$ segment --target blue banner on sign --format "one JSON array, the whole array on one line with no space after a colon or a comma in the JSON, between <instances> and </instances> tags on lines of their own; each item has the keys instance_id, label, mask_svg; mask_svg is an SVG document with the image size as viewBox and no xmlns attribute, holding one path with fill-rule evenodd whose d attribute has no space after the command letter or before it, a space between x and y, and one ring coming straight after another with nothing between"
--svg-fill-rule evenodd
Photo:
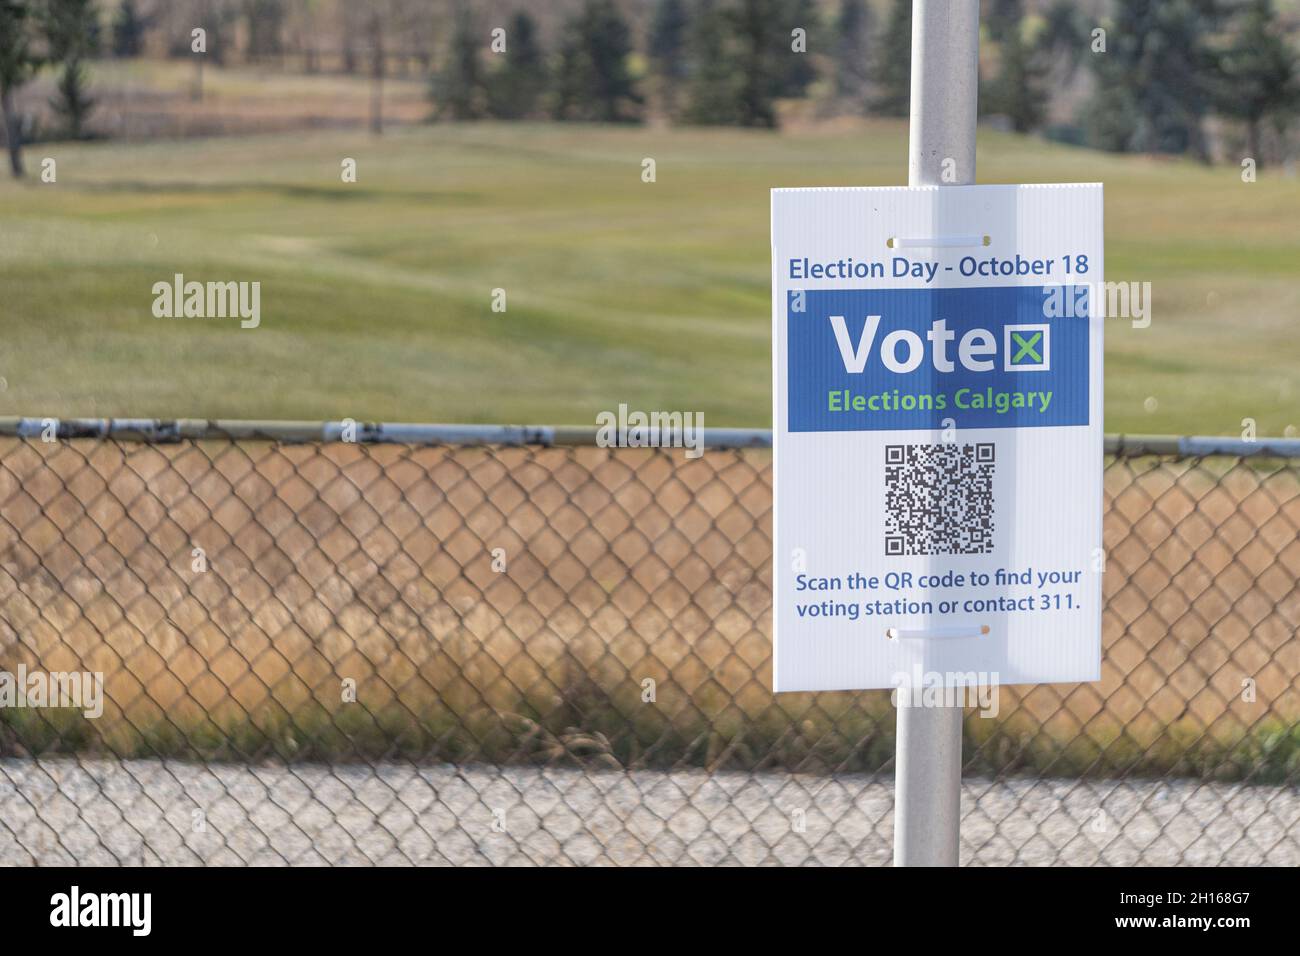
<instances>
[{"instance_id":1,"label":"blue banner on sign","mask_svg":"<svg viewBox=\"0 0 1300 956\"><path fill-rule=\"evenodd\" d=\"M788 302L788 428L793 432L924 429L941 429L946 418L963 428L1012 428L1089 424L1089 331L1087 287L1017 287L993 288L790 291Z\"/></svg>"}]
</instances>

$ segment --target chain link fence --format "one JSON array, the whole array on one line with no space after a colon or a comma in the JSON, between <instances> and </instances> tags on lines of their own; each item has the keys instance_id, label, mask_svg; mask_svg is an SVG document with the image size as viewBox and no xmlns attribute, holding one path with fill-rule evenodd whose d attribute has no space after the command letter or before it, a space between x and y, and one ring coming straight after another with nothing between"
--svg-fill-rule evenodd
<instances>
[{"instance_id":1,"label":"chain link fence","mask_svg":"<svg viewBox=\"0 0 1300 956\"><path fill-rule=\"evenodd\" d=\"M0 666L12 695L0 709L0 863L352 863L883 864L891 861L894 716L888 693L771 694L771 452L760 434L719 433L699 460L671 450L582 447L591 434L552 429L448 430L422 435L389 426L363 427L354 443L318 426L59 425L45 430L9 420L0 439ZM1286 450L1224 456L1178 439L1110 444L1106 463L1104 656L1100 683L1001 689L997 717L966 716L961 859L968 864L1300 864L1300 459ZM103 676L97 714L89 675L74 706L49 707L79 674Z\"/></svg>"}]
</instances>

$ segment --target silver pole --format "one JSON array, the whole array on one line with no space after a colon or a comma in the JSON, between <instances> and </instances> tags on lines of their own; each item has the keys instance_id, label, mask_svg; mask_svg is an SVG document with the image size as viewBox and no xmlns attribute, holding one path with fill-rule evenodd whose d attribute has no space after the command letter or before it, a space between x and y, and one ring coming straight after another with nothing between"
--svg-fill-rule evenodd
<instances>
[{"instance_id":1,"label":"silver pole","mask_svg":"<svg viewBox=\"0 0 1300 956\"><path fill-rule=\"evenodd\" d=\"M970 185L975 181L979 16L979 0L913 0L910 109L909 185ZM952 171L945 177L945 167Z\"/></svg>"},{"instance_id":2,"label":"silver pole","mask_svg":"<svg viewBox=\"0 0 1300 956\"><path fill-rule=\"evenodd\" d=\"M909 166L909 186L974 184L975 177L975 143L978 79L979 0L913 0ZM894 865L899 866L954 866L958 865L963 711L961 707L925 707L908 704L908 695L899 693L897 711Z\"/></svg>"}]
</instances>

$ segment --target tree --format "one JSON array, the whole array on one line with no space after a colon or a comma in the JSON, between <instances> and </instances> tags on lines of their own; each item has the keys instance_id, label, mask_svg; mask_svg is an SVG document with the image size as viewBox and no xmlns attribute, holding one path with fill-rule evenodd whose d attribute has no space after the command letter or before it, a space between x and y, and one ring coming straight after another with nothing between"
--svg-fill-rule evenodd
<instances>
[{"instance_id":1,"label":"tree","mask_svg":"<svg viewBox=\"0 0 1300 956\"><path fill-rule=\"evenodd\" d=\"M1211 99L1217 62L1206 41L1218 31L1219 17L1217 0L1120 0L1114 22L1107 25L1108 50L1092 59L1098 87L1085 112L1089 139L1095 146L1117 150L1181 153L1189 151L1207 161L1208 152L1201 125Z\"/></svg>"},{"instance_id":2,"label":"tree","mask_svg":"<svg viewBox=\"0 0 1300 956\"><path fill-rule=\"evenodd\" d=\"M875 59L874 80L878 90L872 106L882 115L907 116L910 106L911 0L894 0L880 45L879 54Z\"/></svg>"},{"instance_id":3,"label":"tree","mask_svg":"<svg viewBox=\"0 0 1300 956\"><path fill-rule=\"evenodd\" d=\"M235 33L233 26L236 16L236 11L227 0L193 0L185 7L178 7L182 14L176 27L172 32L168 55L185 59L193 58L191 29L198 27L204 29L206 38L206 52L200 56L221 67L225 62L225 38Z\"/></svg>"},{"instance_id":4,"label":"tree","mask_svg":"<svg viewBox=\"0 0 1300 956\"><path fill-rule=\"evenodd\" d=\"M137 10L135 0L123 0L113 21L112 30L112 38L113 56L120 58L132 58L140 56L143 48L144 34L146 23Z\"/></svg>"},{"instance_id":5,"label":"tree","mask_svg":"<svg viewBox=\"0 0 1300 956\"><path fill-rule=\"evenodd\" d=\"M857 100L863 96L869 80L869 9L862 0L842 0L834 25L835 93L841 98Z\"/></svg>"},{"instance_id":6,"label":"tree","mask_svg":"<svg viewBox=\"0 0 1300 956\"><path fill-rule=\"evenodd\" d=\"M486 109L486 91L479 58L483 38L479 33L476 21L467 6L460 6L457 13L447 64L442 73L436 78L433 96L438 104L437 111L458 120L482 119Z\"/></svg>"},{"instance_id":7,"label":"tree","mask_svg":"<svg viewBox=\"0 0 1300 956\"><path fill-rule=\"evenodd\" d=\"M545 91L547 80L547 72L543 52L539 43L535 21L525 12L520 11L514 15L507 28L505 62L488 80L488 109L493 116L505 119L521 119L533 115Z\"/></svg>"},{"instance_id":8,"label":"tree","mask_svg":"<svg viewBox=\"0 0 1300 956\"><path fill-rule=\"evenodd\" d=\"M683 0L659 0L651 26L648 52L653 71L659 82L665 109L670 113L675 112L679 88L687 73L686 32L689 20Z\"/></svg>"},{"instance_id":9,"label":"tree","mask_svg":"<svg viewBox=\"0 0 1300 956\"><path fill-rule=\"evenodd\" d=\"M190 15L181 20L182 28L175 31L170 55L193 60L194 74L190 95L192 100L199 101L203 98L204 65L209 59L215 66L222 66L225 61L225 35L235 16L234 8L225 0L194 0L186 12ZM204 32L205 42L203 52L193 50L193 27L201 28Z\"/></svg>"},{"instance_id":10,"label":"tree","mask_svg":"<svg viewBox=\"0 0 1300 956\"><path fill-rule=\"evenodd\" d=\"M776 95L787 97L803 97L816 78L813 54L818 51L821 21L814 0L779 0L774 9L781 11L781 16L772 18L781 25L766 41L771 44L775 61L773 65L776 76ZM795 28L804 30L804 52L797 52L793 49Z\"/></svg>"},{"instance_id":11,"label":"tree","mask_svg":"<svg viewBox=\"0 0 1300 956\"><path fill-rule=\"evenodd\" d=\"M1067 77L1073 75L1087 50L1088 34L1084 28L1081 15L1071 0L1056 0L1046 12L1040 43L1042 50L1056 61L1064 64Z\"/></svg>"},{"instance_id":12,"label":"tree","mask_svg":"<svg viewBox=\"0 0 1300 956\"><path fill-rule=\"evenodd\" d=\"M371 11L367 31L369 38L371 74L370 129L373 135L381 135L383 130L383 82L386 70L383 23L379 11Z\"/></svg>"},{"instance_id":13,"label":"tree","mask_svg":"<svg viewBox=\"0 0 1300 956\"><path fill-rule=\"evenodd\" d=\"M320 21L320 14L325 0L286 0L284 21L285 49L301 55L303 73L314 74L320 71L320 56L324 25Z\"/></svg>"},{"instance_id":14,"label":"tree","mask_svg":"<svg viewBox=\"0 0 1300 956\"><path fill-rule=\"evenodd\" d=\"M711 0L703 0L695 14L690 49L690 76L685 120L692 123L714 125L733 125L773 128L778 123L773 100L781 91L784 49L791 56L806 56L789 51L787 32L777 8L778 0L738 0L734 6L720 8Z\"/></svg>"},{"instance_id":15,"label":"tree","mask_svg":"<svg viewBox=\"0 0 1300 956\"><path fill-rule=\"evenodd\" d=\"M57 86L57 94L50 102L55 113L63 119L68 134L75 139L83 138L85 122L95 103L87 93L88 76L83 63L94 50L98 18L94 0L47 0L44 22L45 32L52 61L61 64L62 69Z\"/></svg>"},{"instance_id":16,"label":"tree","mask_svg":"<svg viewBox=\"0 0 1300 956\"><path fill-rule=\"evenodd\" d=\"M1295 51L1279 31L1271 0L1252 0L1241 11L1233 39L1223 54L1216 100L1219 113L1243 121L1246 126L1248 155L1261 165L1261 125L1271 117L1280 132L1300 106L1300 74Z\"/></svg>"},{"instance_id":17,"label":"tree","mask_svg":"<svg viewBox=\"0 0 1300 956\"><path fill-rule=\"evenodd\" d=\"M551 113L553 120L563 120L575 117L579 108L579 102L583 94L582 86L584 75L580 44L574 37L563 37L558 55L553 103Z\"/></svg>"},{"instance_id":18,"label":"tree","mask_svg":"<svg viewBox=\"0 0 1300 956\"><path fill-rule=\"evenodd\" d=\"M731 30L725 15L712 0L701 0L694 17L688 48L688 73L687 104L684 117L687 122L702 125L736 125L740 119L738 76L732 64L727 42Z\"/></svg>"},{"instance_id":19,"label":"tree","mask_svg":"<svg viewBox=\"0 0 1300 956\"><path fill-rule=\"evenodd\" d=\"M776 46L773 27L781 21L776 15L775 0L740 0L739 8L732 13L739 50L737 60L740 77L739 90L739 124L745 126L774 128L777 124L773 98L781 88L781 67L775 58ZM787 48L786 52L793 56L806 56L792 53Z\"/></svg>"},{"instance_id":20,"label":"tree","mask_svg":"<svg viewBox=\"0 0 1300 956\"><path fill-rule=\"evenodd\" d=\"M355 39L363 28L362 23L363 10L361 4L351 3L340 3L336 8L338 19L338 31L341 36L341 56L343 72L350 75L356 74L358 67L358 56Z\"/></svg>"},{"instance_id":21,"label":"tree","mask_svg":"<svg viewBox=\"0 0 1300 956\"><path fill-rule=\"evenodd\" d=\"M24 175L22 156L22 124L13 96L32 76L40 64L33 51L32 43L34 26L32 4L27 0L0 0L0 113L2 113L12 174L16 178Z\"/></svg>"},{"instance_id":22,"label":"tree","mask_svg":"<svg viewBox=\"0 0 1300 956\"><path fill-rule=\"evenodd\" d=\"M243 0L243 11L247 26L247 53L250 58L276 56L282 53L282 30L285 17L285 10L282 0Z\"/></svg>"},{"instance_id":23,"label":"tree","mask_svg":"<svg viewBox=\"0 0 1300 956\"><path fill-rule=\"evenodd\" d=\"M1046 112L1047 93L1044 87L1047 70L1034 48L1022 38L1021 31L1017 29L1005 35L1000 47L1001 62L998 74L988 88L984 108L987 112L1006 115L1015 131L1025 133L1037 129L1043 122Z\"/></svg>"},{"instance_id":24,"label":"tree","mask_svg":"<svg viewBox=\"0 0 1300 956\"><path fill-rule=\"evenodd\" d=\"M612 0L586 0L581 12L567 24L565 38L562 46L559 88L555 114L557 119L606 122L630 122L638 120L641 100L628 66L628 57L631 52L630 29Z\"/></svg>"},{"instance_id":25,"label":"tree","mask_svg":"<svg viewBox=\"0 0 1300 956\"><path fill-rule=\"evenodd\" d=\"M999 44L1003 43L1014 33L1018 33L1024 13L1022 0L987 0L983 5L985 12L985 24L989 39Z\"/></svg>"}]
</instances>

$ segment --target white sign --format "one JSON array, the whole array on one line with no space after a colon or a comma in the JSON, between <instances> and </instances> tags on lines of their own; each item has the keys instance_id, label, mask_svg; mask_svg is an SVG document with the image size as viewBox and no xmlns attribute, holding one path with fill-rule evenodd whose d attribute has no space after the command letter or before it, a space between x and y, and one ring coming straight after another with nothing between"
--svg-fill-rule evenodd
<instances>
[{"instance_id":1,"label":"white sign","mask_svg":"<svg viewBox=\"0 0 1300 956\"><path fill-rule=\"evenodd\" d=\"M1102 551L1102 188L1100 184L773 190L775 691L793 691L1089 681L1099 679Z\"/></svg>"}]
</instances>

